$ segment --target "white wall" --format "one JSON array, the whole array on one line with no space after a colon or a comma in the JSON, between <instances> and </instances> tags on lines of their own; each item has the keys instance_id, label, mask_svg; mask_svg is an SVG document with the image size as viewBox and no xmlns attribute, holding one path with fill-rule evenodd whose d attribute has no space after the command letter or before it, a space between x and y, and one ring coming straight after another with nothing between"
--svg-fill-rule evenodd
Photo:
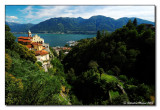
<instances>
[{"instance_id":1,"label":"white wall","mask_svg":"<svg viewBox=\"0 0 160 110\"><path fill-rule=\"evenodd\" d=\"M47 55L42 55L36 56L37 60L38 61L42 62L46 60L49 60L49 54L45 54Z\"/></svg>"}]
</instances>

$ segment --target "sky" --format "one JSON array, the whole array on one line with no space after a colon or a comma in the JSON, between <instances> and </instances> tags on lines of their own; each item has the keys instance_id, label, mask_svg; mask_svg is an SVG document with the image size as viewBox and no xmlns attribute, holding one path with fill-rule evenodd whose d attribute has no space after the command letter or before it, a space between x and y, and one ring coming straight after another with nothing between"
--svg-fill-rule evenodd
<instances>
[{"instance_id":1,"label":"sky","mask_svg":"<svg viewBox=\"0 0 160 110\"><path fill-rule=\"evenodd\" d=\"M115 18L113 19L118 19L122 17L135 17L151 21L155 22L155 7L153 6L106 6L92 6L94 5L86 6L57 6L59 5L54 6L48 5L49 6L37 5L6 5L5 8L5 17L6 21L11 22L19 23L23 24L30 23L36 24L40 22L44 21L51 18L60 17L75 17L73 18L81 17L85 19L92 17L90 16L101 15L108 17Z\"/></svg>"}]
</instances>

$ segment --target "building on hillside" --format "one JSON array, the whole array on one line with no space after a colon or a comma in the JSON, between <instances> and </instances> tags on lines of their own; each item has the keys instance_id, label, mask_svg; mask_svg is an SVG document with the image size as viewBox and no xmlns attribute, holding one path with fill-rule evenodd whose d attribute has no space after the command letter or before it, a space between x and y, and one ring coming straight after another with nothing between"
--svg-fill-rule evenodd
<instances>
[{"instance_id":1,"label":"building on hillside","mask_svg":"<svg viewBox=\"0 0 160 110\"><path fill-rule=\"evenodd\" d=\"M32 41L35 42L42 44L44 43L44 39L42 37L41 39L39 35L38 37L37 33L36 35L32 37Z\"/></svg>"},{"instance_id":2,"label":"building on hillside","mask_svg":"<svg viewBox=\"0 0 160 110\"><path fill-rule=\"evenodd\" d=\"M44 50L45 50L49 52L50 52L49 45L48 43L43 43Z\"/></svg>"},{"instance_id":3,"label":"building on hillside","mask_svg":"<svg viewBox=\"0 0 160 110\"><path fill-rule=\"evenodd\" d=\"M31 42L32 37L24 37L20 36L22 37L18 37L18 43L20 43L24 45L30 45L32 41Z\"/></svg>"},{"instance_id":4,"label":"building on hillside","mask_svg":"<svg viewBox=\"0 0 160 110\"><path fill-rule=\"evenodd\" d=\"M71 49L71 47L62 47L56 46L58 47L51 47L54 49L58 56L59 56L59 52L62 51L65 53L63 54L68 54Z\"/></svg>"},{"instance_id":5,"label":"building on hillside","mask_svg":"<svg viewBox=\"0 0 160 110\"><path fill-rule=\"evenodd\" d=\"M67 44L68 42L69 46L74 46L78 44L78 42L76 41L68 41Z\"/></svg>"},{"instance_id":6,"label":"building on hillside","mask_svg":"<svg viewBox=\"0 0 160 110\"><path fill-rule=\"evenodd\" d=\"M35 51L35 55L37 59L37 61L41 62L43 67L47 73L48 70L46 69L50 67L50 62L49 53L47 51L43 50L38 50L40 51Z\"/></svg>"},{"instance_id":7,"label":"building on hillside","mask_svg":"<svg viewBox=\"0 0 160 110\"><path fill-rule=\"evenodd\" d=\"M50 53L49 48L49 44L44 43L44 39L40 38L36 33L36 35L32 37L31 31L28 31L28 37L22 37L24 36L18 37L18 43L22 43L21 44L26 46L29 50L31 50L35 51L35 55L37 59L38 62L39 60L42 64L42 65L46 72L49 70L47 68L51 67L50 66L49 51Z\"/></svg>"},{"instance_id":8,"label":"building on hillside","mask_svg":"<svg viewBox=\"0 0 160 110\"><path fill-rule=\"evenodd\" d=\"M30 30L28 32L28 37L32 37L32 34Z\"/></svg>"}]
</instances>

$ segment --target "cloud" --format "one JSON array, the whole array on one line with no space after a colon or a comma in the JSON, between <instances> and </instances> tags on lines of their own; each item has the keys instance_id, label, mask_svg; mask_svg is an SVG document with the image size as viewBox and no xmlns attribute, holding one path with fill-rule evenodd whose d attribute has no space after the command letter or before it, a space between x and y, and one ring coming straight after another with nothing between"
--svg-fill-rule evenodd
<instances>
[{"instance_id":1,"label":"cloud","mask_svg":"<svg viewBox=\"0 0 160 110\"><path fill-rule=\"evenodd\" d=\"M85 11L82 12L84 13L79 13L81 12L74 14L74 17L78 17L80 16L84 18L88 18L94 15L103 15L109 17L111 17L115 19L118 19L122 17L136 17L149 20L152 21L154 21L154 16L155 18L154 12L155 14L154 10L154 6L104 6L100 7L96 7L98 8L95 7L95 11L94 9L91 11L87 11L87 7Z\"/></svg>"},{"instance_id":2,"label":"cloud","mask_svg":"<svg viewBox=\"0 0 160 110\"><path fill-rule=\"evenodd\" d=\"M11 19L18 19L18 17L14 16L6 16L6 18Z\"/></svg>"},{"instance_id":3,"label":"cloud","mask_svg":"<svg viewBox=\"0 0 160 110\"><path fill-rule=\"evenodd\" d=\"M6 16L6 21L9 22L13 22L18 23L20 21L17 21L18 17L16 16Z\"/></svg>"},{"instance_id":4,"label":"cloud","mask_svg":"<svg viewBox=\"0 0 160 110\"><path fill-rule=\"evenodd\" d=\"M41 20L45 20L49 18L60 17L75 17L90 18L91 16L98 15L102 15L116 19L123 17L136 17L152 21L154 21L155 14L154 16L155 11L154 10L154 6L29 6L22 10L20 10L20 11L25 14L24 19L26 19L26 22L29 18L29 21Z\"/></svg>"}]
</instances>

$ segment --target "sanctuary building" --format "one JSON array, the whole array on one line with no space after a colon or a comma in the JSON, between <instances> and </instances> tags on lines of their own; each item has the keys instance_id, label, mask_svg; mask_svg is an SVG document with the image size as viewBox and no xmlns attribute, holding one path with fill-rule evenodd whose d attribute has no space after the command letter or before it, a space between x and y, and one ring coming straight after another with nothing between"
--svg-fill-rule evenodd
<instances>
[{"instance_id":1,"label":"sanctuary building","mask_svg":"<svg viewBox=\"0 0 160 110\"><path fill-rule=\"evenodd\" d=\"M49 49L49 44L45 43L44 44L44 39L39 37L36 33L36 35L32 37L32 35L31 31L28 31L28 37L24 37L22 36L18 37L18 43L22 43L21 44L26 46L29 50L31 50L35 51L35 55L37 59L37 61L41 62L43 67L47 73L48 69L46 68L50 67L50 63L49 54L50 50Z\"/></svg>"}]
</instances>

